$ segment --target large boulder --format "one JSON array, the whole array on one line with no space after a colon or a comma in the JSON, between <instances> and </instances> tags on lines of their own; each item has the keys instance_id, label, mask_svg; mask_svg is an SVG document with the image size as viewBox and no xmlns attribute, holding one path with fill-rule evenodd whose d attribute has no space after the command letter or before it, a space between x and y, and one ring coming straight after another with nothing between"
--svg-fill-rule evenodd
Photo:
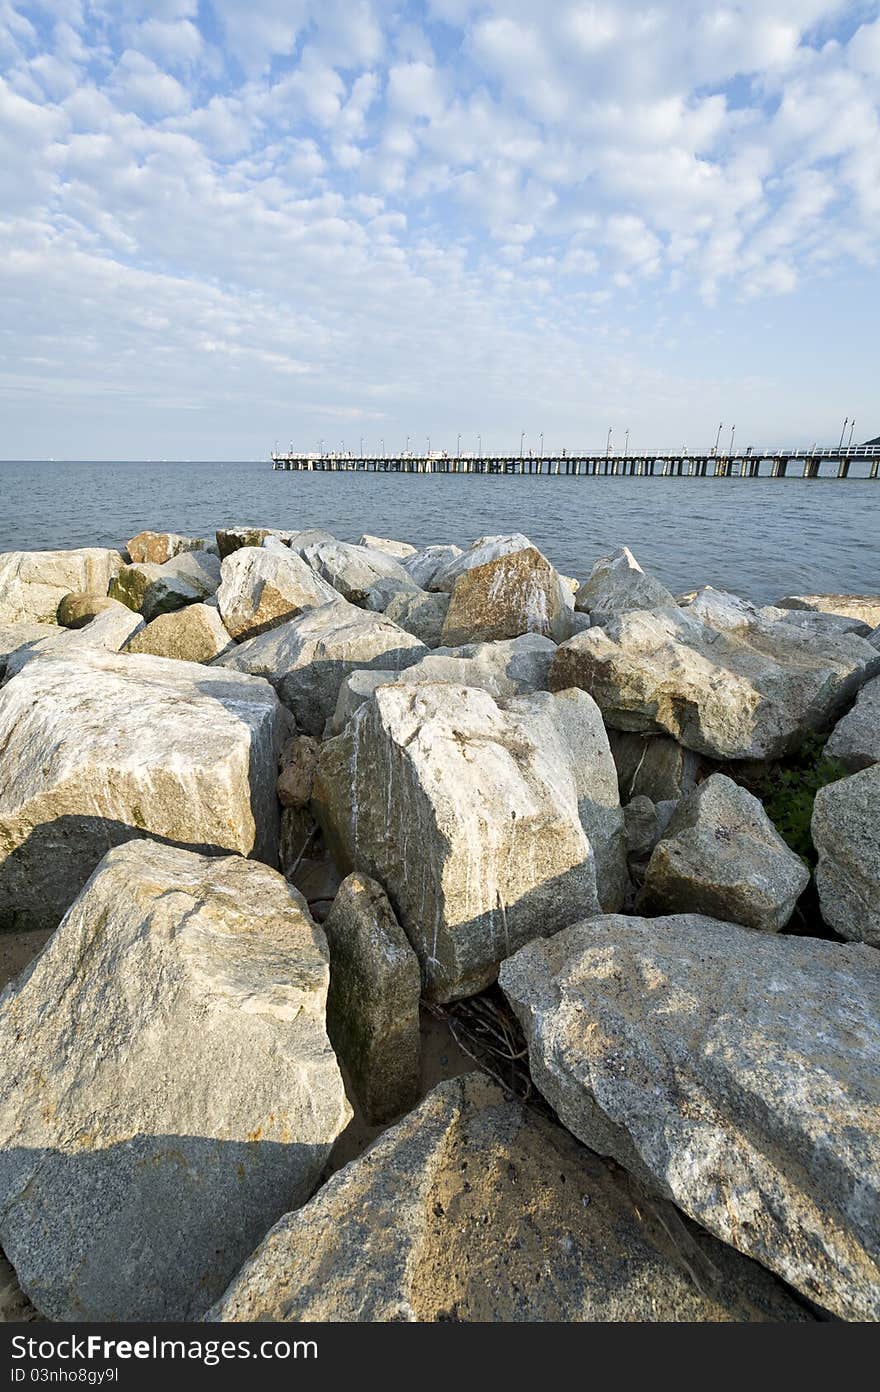
<instances>
[{"instance_id":1,"label":"large boulder","mask_svg":"<svg viewBox=\"0 0 880 1392\"><path fill-rule=\"evenodd\" d=\"M125 544L130 561L134 563L145 562L162 564L183 552L208 549L210 544L206 538L193 538L179 534L146 530L139 533Z\"/></svg>"},{"instance_id":2,"label":"large boulder","mask_svg":"<svg viewBox=\"0 0 880 1392\"><path fill-rule=\"evenodd\" d=\"M848 771L854 772L880 762L880 677L875 677L864 686L858 696L854 707L838 722L825 746L825 755L838 760Z\"/></svg>"},{"instance_id":3,"label":"large boulder","mask_svg":"<svg viewBox=\"0 0 880 1392\"><path fill-rule=\"evenodd\" d=\"M246 641L218 660L220 665L267 678L275 686L282 701L292 711L302 731L319 736L335 708L341 684L350 672L364 668L400 669L418 660L428 651L424 644L383 617L364 611L337 597L334 602L306 610L300 617Z\"/></svg>"},{"instance_id":4,"label":"large boulder","mask_svg":"<svg viewBox=\"0 0 880 1392\"><path fill-rule=\"evenodd\" d=\"M545 941L533 941L502 966L500 982L525 1030L533 1079L566 1126L588 1146L614 1159L718 1237L769 1267L812 1300L846 1319L880 1319L880 1031L880 956L868 947L764 933L698 916L646 919L606 916L574 926Z\"/></svg>"},{"instance_id":5,"label":"large boulder","mask_svg":"<svg viewBox=\"0 0 880 1392\"><path fill-rule=\"evenodd\" d=\"M440 544L426 547L404 560L403 565L406 572L415 583L426 590L434 589L434 579L449 561L462 555L462 549L452 544Z\"/></svg>"},{"instance_id":6,"label":"large boulder","mask_svg":"<svg viewBox=\"0 0 880 1392\"><path fill-rule=\"evenodd\" d=\"M8 681L35 657L74 657L77 652L101 649L110 652L119 652L145 627L142 617L122 605L115 605L100 613L83 627L74 629L55 627L43 632L47 635L26 644L7 657L4 678Z\"/></svg>"},{"instance_id":7,"label":"large boulder","mask_svg":"<svg viewBox=\"0 0 880 1392\"><path fill-rule=\"evenodd\" d=\"M768 932L778 932L788 924L800 896L809 884L810 874L800 857L785 843L754 794L717 772L682 799L651 856L636 909L647 914L689 913L706 915Z\"/></svg>"},{"instance_id":8,"label":"large boulder","mask_svg":"<svg viewBox=\"0 0 880 1392\"><path fill-rule=\"evenodd\" d=\"M189 604L202 601L215 594L220 584L221 564L218 557L206 551L181 552L162 565L146 562L123 566L111 582L110 594L133 610L142 614L148 623L159 614L177 610Z\"/></svg>"},{"instance_id":9,"label":"large boulder","mask_svg":"<svg viewBox=\"0 0 880 1392\"><path fill-rule=\"evenodd\" d=\"M55 628L47 624L32 622L21 622L19 623L0 623L0 682L4 680L8 660L20 649L38 642L56 632Z\"/></svg>"},{"instance_id":10,"label":"large boulder","mask_svg":"<svg viewBox=\"0 0 880 1392\"><path fill-rule=\"evenodd\" d=\"M549 747L531 736L529 713L502 710L487 692L448 684L381 685L339 736L323 745L312 805L335 850L338 864L362 870L385 886L398 919L420 958L427 995L442 1002L473 994L492 982L501 960L534 935L547 933L598 909L595 854L580 822L578 780L557 743Z\"/></svg>"},{"instance_id":11,"label":"large boulder","mask_svg":"<svg viewBox=\"0 0 880 1392\"><path fill-rule=\"evenodd\" d=\"M788 595L776 601L779 607L796 610L809 610L829 614L834 614L861 621L872 629L880 624L880 594L860 595L847 595L822 594L818 595Z\"/></svg>"},{"instance_id":12,"label":"large boulder","mask_svg":"<svg viewBox=\"0 0 880 1392\"><path fill-rule=\"evenodd\" d=\"M71 592L62 598L57 611L57 624L74 630L84 627L100 614L115 609L128 609L121 602L106 595L97 595L84 592Z\"/></svg>"},{"instance_id":13,"label":"large boulder","mask_svg":"<svg viewBox=\"0 0 880 1392\"><path fill-rule=\"evenodd\" d=\"M866 624L856 618L815 610L789 608L777 606L759 606L731 592L705 585L697 590L678 598L677 602L691 617L698 618L711 627L726 631L745 630L757 624L765 626L784 623L792 627L794 633L817 634L856 632L866 637L870 630Z\"/></svg>"},{"instance_id":14,"label":"large boulder","mask_svg":"<svg viewBox=\"0 0 880 1392\"><path fill-rule=\"evenodd\" d=\"M812 838L818 854L816 877L823 919L842 937L880 947L880 764L876 764L820 789L815 798L812 819Z\"/></svg>"},{"instance_id":15,"label":"large boulder","mask_svg":"<svg viewBox=\"0 0 880 1392\"><path fill-rule=\"evenodd\" d=\"M401 561L418 554L417 548L410 544L392 539L373 536L365 533L360 537L358 545L368 549L382 552Z\"/></svg>"},{"instance_id":16,"label":"large boulder","mask_svg":"<svg viewBox=\"0 0 880 1392\"><path fill-rule=\"evenodd\" d=\"M503 699L547 688L550 666L557 647L551 640L536 634L527 634L514 639L488 643L467 644L456 648L437 648L399 672L385 670L353 671L341 685L335 710L327 730L328 736L341 732L355 711L379 686L391 681L403 682L446 682L487 690L495 699Z\"/></svg>"},{"instance_id":17,"label":"large boulder","mask_svg":"<svg viewBox=\"0 0 880 1392\"><path fill-rule=\"evenodd\" d=\"M0 554L0 624L31 622L55 623L60 603L69 592L77 591L106 596L112 579L122 567L123 561L118 551L101 548L84 548L73 550L35 552L21 551Z\"/></svg>"},{"instance_id":18,"label":"large boulder","mask_svg":"<svg viewBox=\"0 0 880 1392\"><path fill-rule=\"evenodd\" d=\"M266 538L273 537L288 546L295 533L273 529L243 526L221 528L216 531L216 543L219 556L223 559L242 547L257 548L262 546Z\"/></svg>"},{"instance_id":19,"label":"large boulder","mask_svg":"<svg viewBox=\"0 0 880 1392\"><path fill-rule=\"evenodd\" d=\"M457 580L469 570L479 568L491 562L524 550L534 550L533 544L523 533L481 536L462 552L457 547L427 548L436 552L445 551L445 555L429 580L420 581L426 589L439 590L451 593ZM416 579L417 561L411 557L406 567L412 578Z\"/></svg>"},{"instance_id":20,"label":"large boulder","mask_svg":"<svg viewBox=\"0 0 880 1392\"><path fill-rule=\"evenodd\" d=\"M365 875L355 872L342 881L324 925L330 952L330 988L327 1004L327 1027L336 1053L349 1075L368 1122L382 1123L409 1110L419 1098L420 1052L419 1006L421 979L418 960L395 917L382 887Z\"/></svg>"},{"instance_id":21,"label":"large boulder","mask_svg":"<svg viewBox=\"0 0 880 1392\"><path fill-rule=\"evenodd\" d=\"M631 610L653 610L674 604L674 598L671 592L651 575L645 573L628 547L624 546L597 560L588 579L578 588L574 606L579 611L588 613L593 624L602 625L617 616Z\"/></svg>"},{"instance_id":22,"label":"large boulder","mask_svg":"<svg viewBox=\"0 0 880 1392\"><path fill-rule=\"evenodd\" d=\"M135 841L108 852L39 958L0 999L0 1240L31 1300L51 1320L129 1321L198 1319L266 1230L284 1211L309 1199L336 1137L352 1115L323 1022L329 974L326 943L298 894L272 869L235 857L206 857L147 841Z\"/></svg>"},{"instance_id":23,"label":"large boulder","mask_svg":"<svg viewBox=\"0 0 880 1392\"><path fill-rule=\"evenodd\" d=\"M209 604L197 603L171 613L159 615L133 636L127 645L127 651L141 653L183 661L207 664L232 648L233 642L216 608Z\"/></svg>"},{"instance_id":24,"label":"large boulder","mask_svg":"<svg viewBox=\"0 0 880 1392\"><path fill-rule=\"evenodd\" d=\"M0 740L4 771L0 792L0 927L54 927L109 846L144 835L205 851L231 851L276 864L279 827L275 786L278 752L289 721L269 684L240 674L143 655L117 654L82 648L74 654L33 660L0 690Z\"/></svg>"},{"instance_id":25,"label":"large boulder","mask_svg":"<svg viewBox=\"0 0 880 1392\"><path fill-rule=\"evenodd\" d=\"M536 548L529 546L487 560L481 564L468 566L459 573L452 586L450 603L443 623L442 640L446 646L513 638L526 633L537 633L559 642L570 636L571 594L552 565Z\"/></svg>"},{"instance_id":26,"label":"large boulder","mask_svg":"<svg viewBox=\"0 0 880 1392\"><path fill-rule=\"evenodd\" d=\"M403 584L410 579L400 561L385 552L328 539L299 547L303 558L311 568L349 602L363 605L372 586L384 578L392 578Z\"/></svg>"},{"instance_id":27,"label":"large boulder","mask_svg":"<svg viewBox=\"0 0 880 1392\"><path fill-rule=\"evenodd\" d=\"M336 1174L305 1207L280 1219L208 1315L210 1321L495 1322L806 1320L807 1314L771 1275L678 1217L670 1205L658 1203L551 1122L474 1073L439 1084L411 1114L382 1136L368 1152Z\"/></svg>"},{"instance_id":28,"label":"large boulder","mask_svg":"<svg viewBox=\"0 0 880 1392\"><path fill-rule=\"evenodd\" d=\"M609 743L617 770L621 801L626 802L637 796L645 796L656 802L677 799L694 787L703 761L692 751L685 748L675 740L667 736L635 733L608 729Z\"/></svg>"},{"instance_id":29,"label":"large boulder","mask_svg":"<svg viewBox=\"0 0 880 1392\"><path fill-rule=\"evenodd\" d=\"M805 634L793 625L760 623L736 633L716 630L676 607L653 611L633 611L573 637L558 648L549 677L552 689L580 686L593 694L608 725L622 730L669 734L688 748L716 759L767 759L782 756L798 747L809 733L826 729L867 678L880 670L877 651L857 634Z\"/></svg>"},{"instance_id":30,"label":"large boulder","mask_svg":"<svg viewBox=\"0 0 880 1392\"><path fill-rule=\"evenodd\" d=\"M258 547L241 547L223 559L217 602L226 629L236 639L242 641L279 626L309 609L336 600L338 596L335 590L318 576L297 554L286 547L279 551Z\"/></svg>"}]
</instances>

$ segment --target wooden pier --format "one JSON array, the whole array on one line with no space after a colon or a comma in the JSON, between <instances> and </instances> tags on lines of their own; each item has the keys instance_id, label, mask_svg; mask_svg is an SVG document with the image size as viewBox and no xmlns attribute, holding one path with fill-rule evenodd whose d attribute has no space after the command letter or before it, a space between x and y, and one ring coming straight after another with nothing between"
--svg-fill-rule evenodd
<instances>
[{"instance_id":1,"label":"wooden pier","mask_svg":"<svg viewBox=\"0 0 880 1392\"><path fill-rule=\"evenodd\" d=\"M864 460L869 466L868 478L875 480L880 476L880 444L818 449L759 451L750 448L735 454L668 452L653 453L571 452L543 455L498 455L448 454L444 452L362 455L341 452L329 453L272 452L270 457L274 470L348 472L539 475L544 476L724 477L755 478L761 477L848 478L853 463Z\"/></svg>"}]
</instances>

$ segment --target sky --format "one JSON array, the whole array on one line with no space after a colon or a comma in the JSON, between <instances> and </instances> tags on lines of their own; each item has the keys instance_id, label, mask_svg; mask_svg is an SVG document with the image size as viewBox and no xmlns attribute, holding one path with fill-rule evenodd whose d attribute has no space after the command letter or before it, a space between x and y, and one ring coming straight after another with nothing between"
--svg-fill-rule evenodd
<instances>
[{"instance_id":1,"label":"sky","mask_svg":"<svg viewBox=\"0 0 880 1392\"><path fill-rule=\"evenodd\" d=\"M602 448L630 436L630 448L706 448L735 424L737 442L754 446L836 444L846 417L860 440L880 434L880 4L822 0L229 0L0 0L0 457L262 459L274 445L373 451L409 448L511 450Z\"/></svg>"}]
</instances>

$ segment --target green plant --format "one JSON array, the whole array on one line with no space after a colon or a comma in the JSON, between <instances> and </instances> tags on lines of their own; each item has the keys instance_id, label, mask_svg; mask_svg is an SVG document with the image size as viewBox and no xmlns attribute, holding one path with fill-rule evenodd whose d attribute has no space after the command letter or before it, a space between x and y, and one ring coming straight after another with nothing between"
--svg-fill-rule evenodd
<instances>
[{"instance_id":1,"label":"green plant","mask_svg":"<svg viewBox=\"0 0 880 1392\"><path fill-rule=\"evenodd\" d=\"M795 754L770 766L749 781L750 790L761 799L768 815L785 841L804 861L810 869L814 866L817 858L811 835L811 822L815 795L821 788L845 776L847 771L840 762L824 755L824 739L814 735L809 737Z\"/></svg>"}]
</instances>

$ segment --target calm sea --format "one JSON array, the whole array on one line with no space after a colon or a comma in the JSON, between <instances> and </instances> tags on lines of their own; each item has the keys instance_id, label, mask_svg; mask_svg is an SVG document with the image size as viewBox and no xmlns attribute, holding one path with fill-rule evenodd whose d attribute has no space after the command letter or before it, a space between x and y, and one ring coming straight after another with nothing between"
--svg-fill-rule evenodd
<instances>
[{"instance_id":1,"label":"calm sea","mask_svg":"<svg viewBox=\"0 0 880 1392\"><path fill-rule=\"evenodd\" d=\"M676 592L709 582L763 603L794 592L880 592L880 481L860 480L628 478L337 474L274 472L267 463L194 462L180 463L0 462L0 550L120 545L145 528L203 536L232 523L288 529L325 528L342 540L356 540L364 532L407 540L418 546L448 540L462 545L483 534L522 531L566 574L584 578L596 557L621 544L629 545L642 564Z\"/></svg>"}]
</instances>

